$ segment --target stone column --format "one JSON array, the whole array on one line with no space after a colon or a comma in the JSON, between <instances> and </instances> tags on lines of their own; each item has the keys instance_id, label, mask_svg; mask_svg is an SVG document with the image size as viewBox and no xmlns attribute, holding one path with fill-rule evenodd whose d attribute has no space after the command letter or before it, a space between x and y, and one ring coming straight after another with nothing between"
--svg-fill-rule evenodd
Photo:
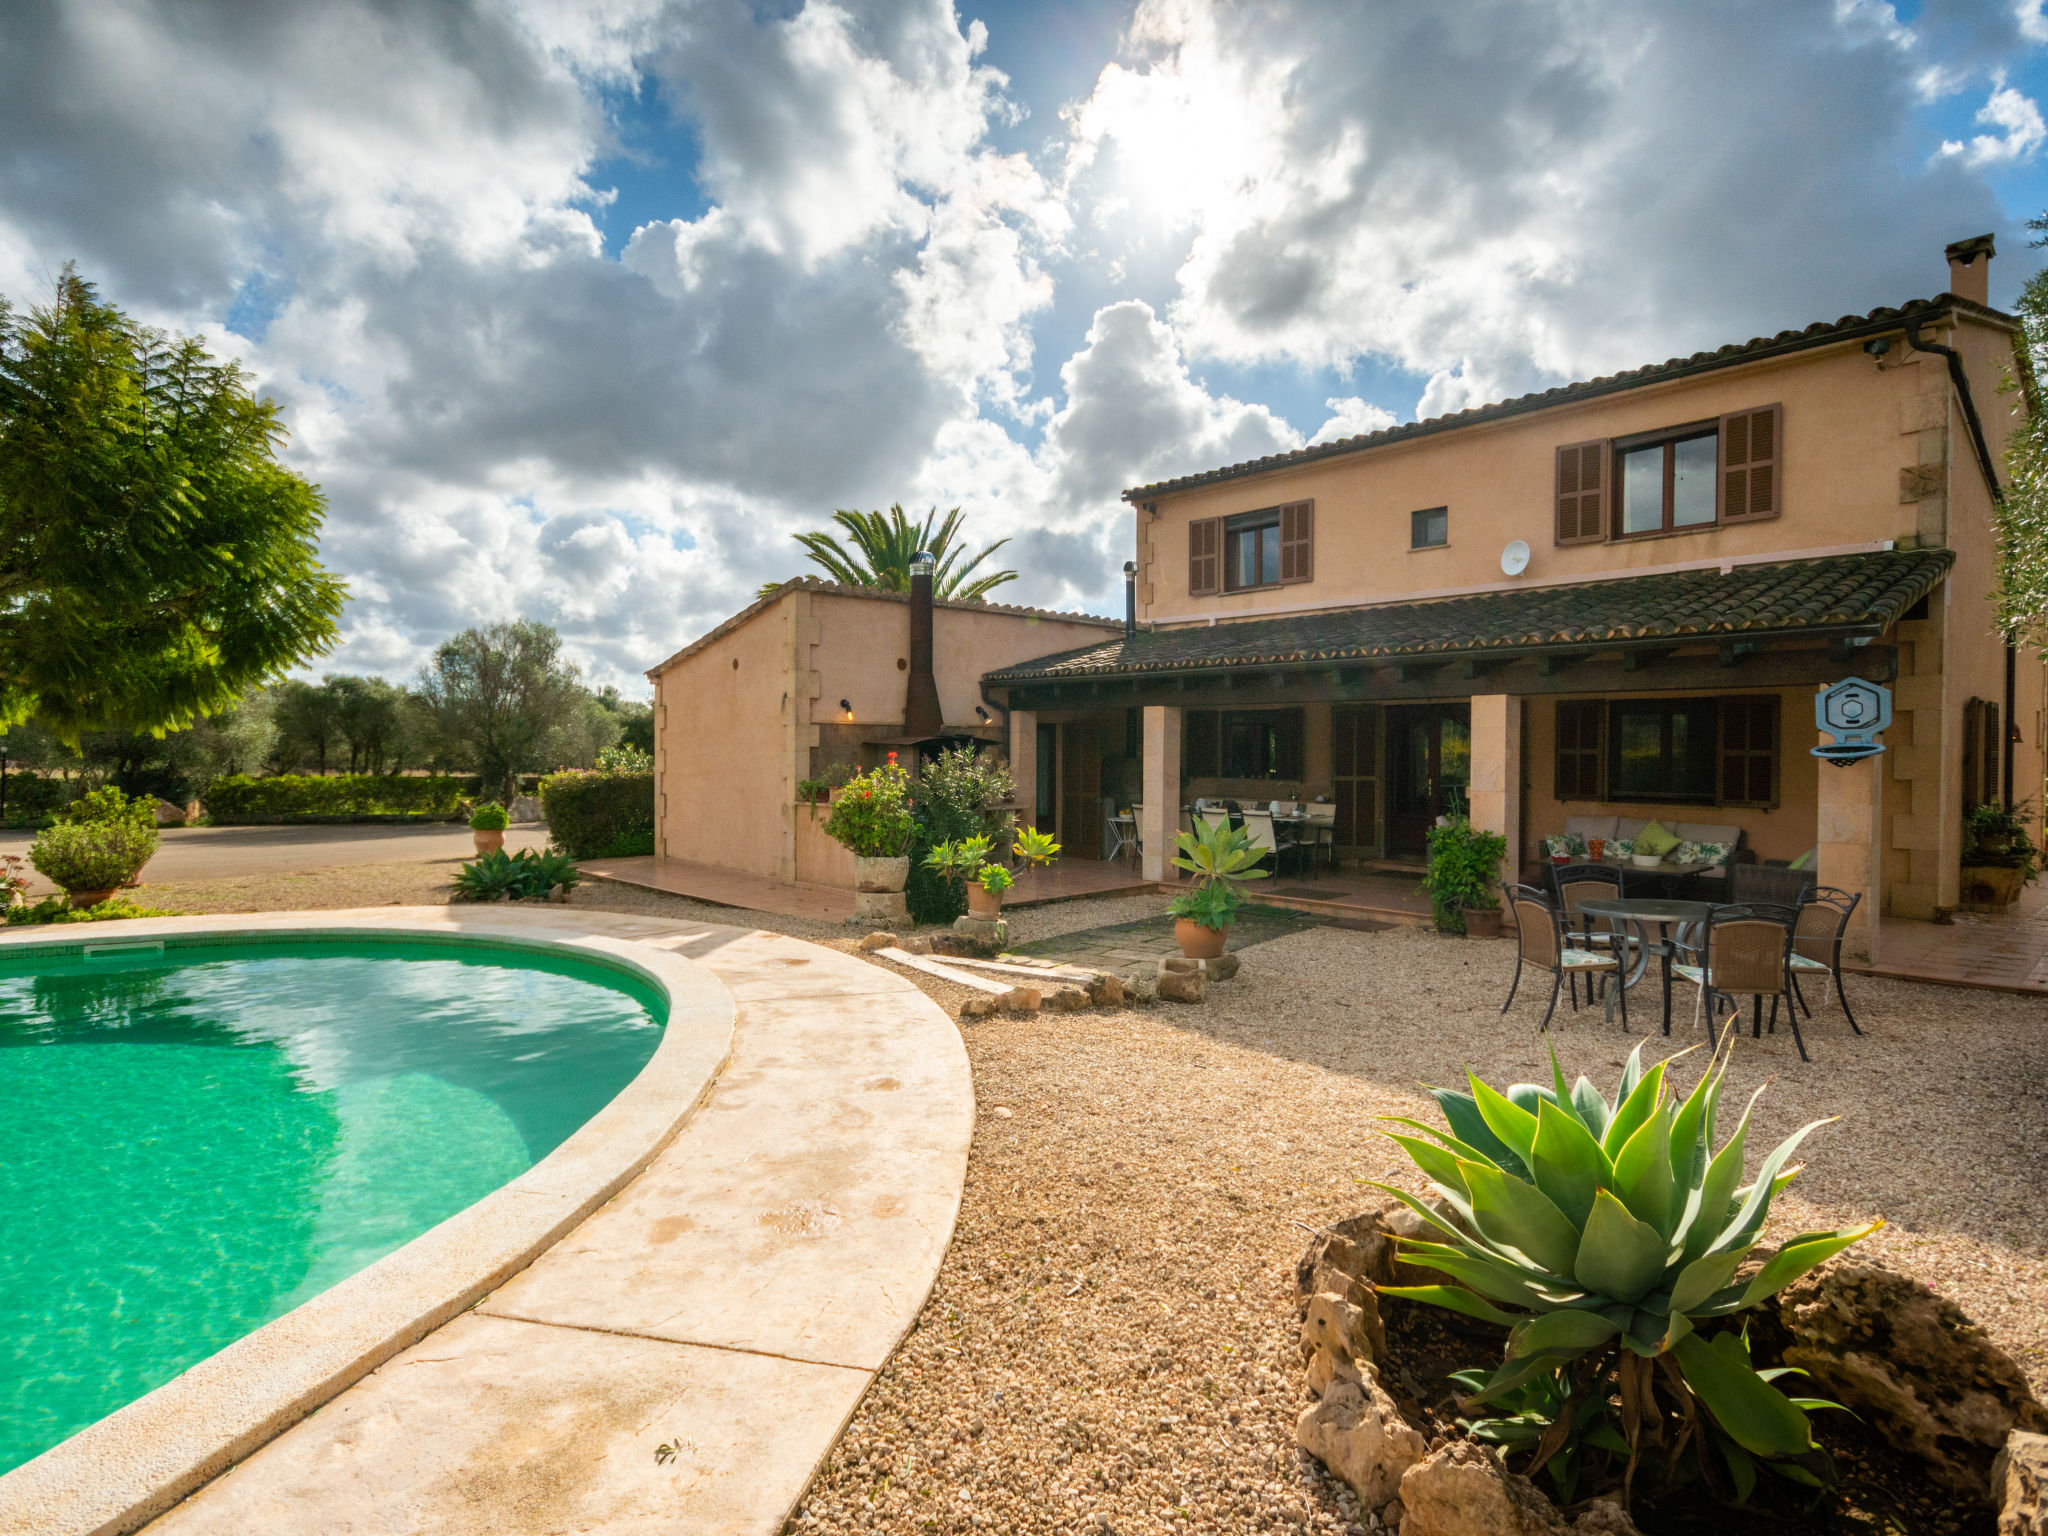
<instances>
[{"instance_id":1,"label":"stone column","mask_svg":"<svg viewBox=\"0 0 2048 1536\"><path fill-rule=\"evenodd\" d=\"M1037 721L1035 711L1010 710L1008 717L1009 734L1008 763L1014 786L1014 798L1018 803L1017 823L1019 830L1035 828L1037 809L1036 799L1038 774L1037 755Z\"/></svg>"},{"instance_id":2,"label":"stone column","mask_svg":"<svg viewBox=\"0 0 2048 1536\"><path fill-rule=\"evenodd\" d=\"M1817 834L1819 883L1863 895L1843 942L1845 955L1874 962L1878 956L1882 834L1882 787L1887 754L1841 766L1825 763L1819 767Z\"/></svg>"},{"instance_id":3,"label":"stone column","mask_svg":"<svg viewBox=\"0 0 2048 1536\"><path fill-rule=\"evenodd\" d=\"M1508 884L1518 880L1521 861L1520 790L1521 778L1522 700L1518 695L1494 694L1471 697L1471 766L1470 809L1472 826L1504 835L1507 846L1497 879Z\"/></svg>"},{"instance_id":4,"label":"stone column","mask_svg":"<svg viewBox=\"0 0 2048 1536\"><path fill-rule=\"evenodd\" d=\"M1179 828L1184 711L1180 707L1147 705L1143 711L1143 814L1141 823L1142 873L1147 880L1166 880L1176 876L1169 862Z\"/></svg>"}]
</instances>

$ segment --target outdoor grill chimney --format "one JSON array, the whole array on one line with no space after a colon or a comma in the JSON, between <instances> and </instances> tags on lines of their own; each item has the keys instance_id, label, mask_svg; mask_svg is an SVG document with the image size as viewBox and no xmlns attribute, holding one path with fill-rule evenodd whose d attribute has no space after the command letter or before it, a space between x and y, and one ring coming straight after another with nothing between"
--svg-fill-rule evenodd
<instances>
[{"instance_id":1,"label":"outdoor grill chimney","mask_svg":"<svg viewBox=\"0 0 2048 1536\"><path fill-rule=\"evenodd\" d=\"M903 735L914 740L934 738L943 733L943 713L933 672L934 648L933 555L919 550L911 563L908 665Z\"/></svg>"},{"instance_id":2,"label":"outdoor grill chimney","mask_svg":"<svg viewBox=\"0 0 2048 1536\"><path fill-rule=\"evenodd\" d=\"M1126 600L1125 633L1127 638L1134 636L1136 631L1135 561L1127 561L1123 567L1126 581Z\"/></svg>"},{"instance_id":3,"label":"outdoor grill chimney","mask_svg":"<svg viewBox=\"0 0 2048 1536\"><path fill-rule=\"evenodd\" d=\"M1988 306L1988 267L1995 254L1994 235L1987 234L1949 244L1946 248L1949 271L1948 291L1955 296Z\"/></svg>"}]
</instances>

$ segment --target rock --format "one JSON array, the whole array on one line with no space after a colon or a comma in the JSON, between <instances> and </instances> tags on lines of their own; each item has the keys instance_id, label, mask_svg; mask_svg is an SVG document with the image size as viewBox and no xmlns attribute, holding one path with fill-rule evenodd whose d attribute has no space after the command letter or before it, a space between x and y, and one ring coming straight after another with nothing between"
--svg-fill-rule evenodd
<instances>
[{"instance_id":1,"label":"rock","mask_svg":"<svg viewBox=\"0 0 2048 1536\"><path fill-rule=\"evenodd\" d=\"M1200 1003L1206 999L1207 979L1198 972L1192 974L1173 971L1162 971L1157 978L1157 994L1161 999L1191 1003Z\"/></svg>"},{"instance_id":2,"label":"rock","mask_svg":"<svg viewBox=\"0 0 2048 1536\"><path fill-rule=\"evenodd\" d=\"M1014 1012L1037 1012L1041 1005L1041 995L1038 989L1030 986L1017 986L993 999L1002 1010Z\"/></svg>"},{"instance_id":3,"label":"rock","mask_svg":"<svg viewBox=\"0 0 2048 1536\"><path fill-rule=\"evenodd\" d=\"M2022 1430L2014 1430L1994 1461L1991 1477L1991 1497L1998 1510L1998 1536L2048 1536L2048 1436Z\"/></svg>"},{"instance_id":4,"label":"rock","mask_svg":"<svg viewBox=\"0 0 2048 1536\"><path fill-rule=\"evenodd\" d=\"M1317 1348L1310 1354L1307 1366L1307 1395L1311 1403L1325 1396L1334 1384L1341 1381L1357 1382L1363 1380L1359 1364L1348 1355L1328 1348Z\"/></svg>"},{"instance_id":5,"label":"rock","mask_svg":"<svg viewBox=\"0 0 2048 1536\"><path fill-rule=\"evenodd\" d=\"M1995 1460L2013 1430L2048 1432L2048 1413L2033 1396L2017 1364L1955 1305L1920 1283L1878 1264L1836 1261L1795 1282L1775 1298L1776 1319L1788 1337L1782 1363L1808 1370L1824 1396L1836 1399L1868 1421L1896 1449L1924 1460L1932 1477L1955 1493L1982 1498Z\"/></svg>"},{"instance_id":6,"label":"rock","mask_svg":"<svg viewBox=\"0 0 2048 1536\"><path fill-rule=\"evenodd\" d=\"M552 886L547 899L558 904L568 904L572 898L573 888L567 884L557 884Z\"/></svg>"},{"instance_id":7,"label":"rock","mask_svg":"<svg viewBox=\"0 0 2048 1536\"><path fill-rule=\"evenodd\" d=\"M1008 926L1002 919L985 919L969 914L956 919L952 926L952 942L947 952L989 959L1008 946Z\"/></svg>"},{"instance_id":8,"label":"rock","mask_svg":"<svg viewBox=\"0 0 2048 1536\"><path fill-rule=\"evenodd\" d=\"M1385 1335L1374 1291L1362 1282L1351 1280L1349 1292L1323 1291L1312 1297L1304 1317L1299 1342L1305 1360L1321 1349L1341 1354L1360 1366L1383 1359L1386 1351Z\"/></svg>"},{"instance_id":9,"label":"rock","mask_svg":"<svg viewBox=\"0 0 2048 1536\"><path fill-rule=\"evenodd\" d=\"M1150 972L1136 972L1124 978L1124 989L1128 1001L1140 1005L1148 1005L1157 1002L1159 997L1157 975Z\"/></svg>"},{"instance_id":10,"label":"rock","mask_svg":"<svg viewBox=\"0 0 2048 1536\"><path fill-rule=\"evenodd\" d=\"M1386 1208L1350 1217L1314 1237L1296 1268L1297 1310L1305 1308L1312 1297L1322 1291L1346 1292L1347 1288L1332 1277L1375 1285L1392 1283L1395 1258ZM1392 1209L1406 1211L1396 1204Z\"/></svg>"},{"instance_id":11,"label":"rock","mask_svg":"<svg viewBox=\"0 0 2048 1536\"><path fill-rule=\"evenodd\" d=\"M1083 1010L1091 1006L1092 1002L1089 992L1077 986L1059 986L1043 997L1043 1006L1049 1011L1062 1012Z\"/></svg>"},{"instance_id":12,"label":"rock","mask_svg":"<svg viewBox=\"0 0 2048 1536\"><path fill-rule=\"evenodd\" d=\"M1119 1007L1126 1001L1123 978L1112 972L1097 972L1088 987L1088 995L1093 1005L1106 1007Z\"/></svg>"},{"instance_id":13,"label":"rock","mask_svg":"<svg viewBox=\"0 0 2048 1536\"><path fill-rule=\"evenodd\" d=\"M957 1016L963 1019L973 1019L991 1016L1001 1009L1002 1003L998 996L987 994L976 994L965 1000L960 1006Z\"/></svg>"},{"instance_id":14,"label":"rock","mask_svg":"<svg viewBox=\"0 0 2048 1536\"><path fill-rule=\"evenodd\" d=\"M1508 1473L1491 1453L1472 1441L1453 1441L1407 1468L1397 1488L1404 1510L1400 1536L1555 1536L1573 1529L1544 1493L1526 1478Z\"/></svg>"},{"instance_id":15,"label":"rock","mask_svg":"<svg viewBox=\"0 0 2048 1536\"><path fill-rule=\"evenodd\" d=\"M898 937L895 933L886 931L876 931L868 934L858 941L857 948L863 952L872 952L885 948L898 947Z\"/></svg>"},{"instance_id":16,"label":"rock","mask_svg":"<svg viewBox=\"0 0 2048 1536\"><path fill-rule=\"evenodd\" d=\"M1180 955L1168 955L1160 958L1157 964L1157 972L1162 975L1170 973L1185 974L1198 974L1202 969L1203 962Z\"/></svg>"},{"instance_id":17,"label":"rock","mask_svg":"<svg viewBox=\"0 0 2048 1536\"><path fill-rule=\"evenodd\" d=\"M899 947L909 954L921 956L927 956L933 953L933 941L930 936L912 935L903 938Z\"/></svg>"},{"instance_id":18,"label":"rock","mask_svg":"<svg viewBox=\"0 0 2048 1536\"><path fill-rule=\"evenodd\" d=\"M1302 1412L1297 1422L1297 1443L1351 1486L1365 1508L1377 1509L1404 1491L1404 1478L1425 1456L1428 1441L1402 1417L1392 1398L1379 1386L1376 1368L1365 1366L1358 1380L1338 1380L1320 1400Z\"/></svg>"},{"instance_id":19,"label":"rock","mask_svg":"<svg viewBox=\"0 0 2048 1536\"><path fill-rule=\"evenodd\" d=\"M151 806L154 823L159 826L182 826L191 818L186 808L161 799L156 799Z\"/></svg>"},{"instance_id":20,"label":"rock","mask_svg":"<svg viewBox=\"0 0 2048 1536\"><path fill-rule=\"evenodd\" d=\"M1238 973L1241 963L1239 955L1226 954L1200 962L1205 973L1211 981L1225 981L1233 979Z\"/></svg>"},{"instance_id":21,"label":"rock","mask_svg":"<svg viewBox=\"0 0 2048 1536\"><path fill-rule=\"evenodd\" d=\"M1641 1536L1639 1529L1622 1506L1611 1499L1602 1498L1591 1501L1579 1515L1571 1530L1581 1536Z\"/></svg>"}]
</instances>

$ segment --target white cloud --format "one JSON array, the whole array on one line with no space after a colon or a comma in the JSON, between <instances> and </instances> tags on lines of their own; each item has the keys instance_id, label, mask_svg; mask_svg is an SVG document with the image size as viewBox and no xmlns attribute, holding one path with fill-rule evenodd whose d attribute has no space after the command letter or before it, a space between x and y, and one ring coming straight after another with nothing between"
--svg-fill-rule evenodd
<instances>
[{"instance_id":1,"label":"white cloud","mask_svg":"<svg viewBox=\"0 0 2048 1536\"><path fill-rule=\"evenodd\" d=\"M1939 154L1960 159L1971 168L2012 164L2032 157L2048 137L2048 128L2035 101L2006 84L2000 76L1984 106L1976 114L1975 122L2000 131L1973 137L1968 144L1952 140L1943 142Z\"/></svg>"},{"instance_id":2,"label":"white cloud","mask_svg":"<svg viewBox=\"0 0 2048 1536\"><path fill-rule=\"evenodd\" d=\"M1384 430L1397 424L1399 419L1393 412L1355 396L1328 398L1325 407L1333 413L1308 441L1313 445Z\"/></svg>"}]
</instances>

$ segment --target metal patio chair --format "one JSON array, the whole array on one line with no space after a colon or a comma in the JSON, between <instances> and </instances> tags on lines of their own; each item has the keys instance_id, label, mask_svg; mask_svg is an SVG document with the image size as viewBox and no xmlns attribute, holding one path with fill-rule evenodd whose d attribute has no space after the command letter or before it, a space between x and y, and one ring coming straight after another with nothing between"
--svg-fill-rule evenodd
<instances>
[{"instance_id":1,"label":"metal patio chair","mask_svg":"<svg viewBox=\"0 0 2048 1536\"><path fill-rule=\"evenodd\" d=\"M1730 1027L1739 1028L1740 998L1752 1001L1752 1033L1759 1038L1763 1032L1763 998L1770 997L1772 1030L1782 1001L1802 1060L1810 1060L1801 1036L1792 991L1790 956L1796 909L1768 902L1718 907L1699 928L1700 938L1696 950L1679 940L1680 951L1693 957L1673 964L1672 974L1698 987L1695 1028L1704 1013L1711 1045L1718 1045L1717 1024L1720 1005L1725 1001L1733 1016Z\"/></svg>"},{"instance_id":2,"label":"metal patio chair","mask_svg":"<svg viewBox=\"0 0 2048 1536\"><path fill-rule=\"evenodd\" d=\"M1848 1005L1841 967L1843 940L1851 916L1863 897L1861 892L1850 893L1833 887L1813 886L1798 909L1790 958L1793 995L1810 1020L1813 1011L1803 995L1801 977L1821 980L1825 1007L1829 981L1854 1034L1863 1034Z\"/></svg>"},{"instance_id":3,"label":"metal patio chair","mask_svg":"<svg viewBox=\"0 0 2048 1536\"><path fill-rule=\"evenodd\" d=\"M1588 917L1580 911L1580 902L1591 899L1620 899L1625 893L1625 875L1620 869L1603 864L1553 865L1551 869L1555 901L1562 915L1567 941L1582 949L1627 951L1631 938L1612 918Z\"/></svg>"},{"instance_id":4,"label":"metal patio chair","mask_svg":"<svg viewBox=\"0 0 2048 1536\"><path fill-rule=\"evenodd\" d=\"M1525 965L1552 973L1553 985L1541 1029L1547 1031L1566 977L1587 976L1589 1004L1591 1000L1591 975L1614 971L1619 984L1622 962L1613 952L1604 954L1568 944L1562 912L1536 888L1522 885L1503 886L1507 906L1513 910L1517 926L1517 961L1510 992L1500 1011L1505 1015L1514 1000ZM1615 1000L1619 1000L1622 1030L1627 1033L1626 988L1617 984L1608 1000L1609 1017ZM1570 1004L1575 1012L1578 1006L1575 987Z\"/></svg>"}]
</instances>

